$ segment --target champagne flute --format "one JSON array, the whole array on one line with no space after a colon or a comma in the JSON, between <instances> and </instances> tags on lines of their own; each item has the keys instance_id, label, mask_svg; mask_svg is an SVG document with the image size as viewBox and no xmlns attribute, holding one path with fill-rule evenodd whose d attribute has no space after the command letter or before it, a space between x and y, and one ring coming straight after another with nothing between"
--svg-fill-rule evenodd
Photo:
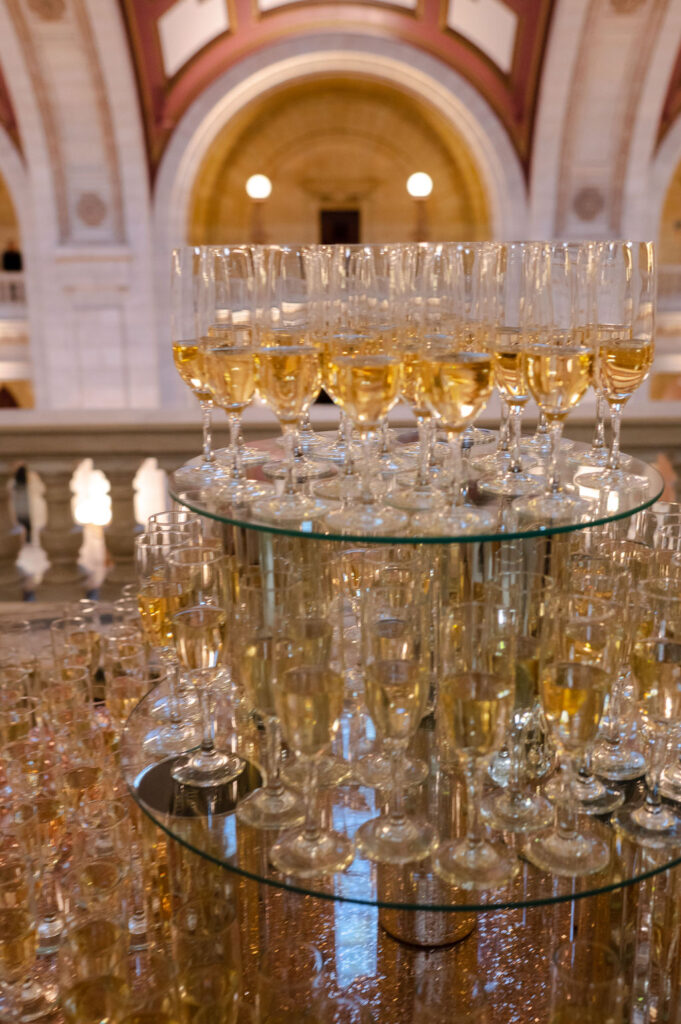
<instances>
[{"instance_id":1,"label":"champagne flute","mask_svg":"<svg viewBox=\"0 0 681 1024\"><path fill-rule=\"evenodd\" d=\"M621 468L620 445L621 422L624 405L646 379L653 363L656 272L653 242L605 242L599 246L596 261L597 348L596 367L598 383L610 407L612 416L612 439L610 453L604 472L581 474L576 478L580 486L615 489L634 485L636 478Z\"/></svg>"},{"instance_id":2,"label":"champagne flute","mask_svg":"<svg viewBox=\"0 0 681 1024\"><path fill-rule=\"evenodd\" d=\"M356 832L356 843L359 851L368 858L382 863L401 864L425 859L435 846L435 831L429 823L411 817L405 813L403 802L404 781L402 767L408 745L418 728L425 712L430 686L428 649L424 632L425 603L417 591L399 585L376 587L367 594L363 623L366 665L365 676L366 701L369 713L391 761L392 783L388 812L366 822Z\"/></svg>"},{"instance_id":3,"label":"champagne flute","mask_svg":"<svg viewBox=\"0 0 681 1024\"><path fill-rule=\"evenodd\" d=\"M625 987L621 964L616 954L609 946L584 938L576 938L561 943L552 955L551 974L550 1024L622 1024L622 1016Z\"/></svg>"},{"instance_id":4,"label":"champagne flute","mask_svg":"<svg viewBox=\"0 0 681 1024\"><path fill-rule=\"evenodd\" d=\"M201 459L198 465L193 461L175 472L183 485L202 486L222 478L224 474L217 462L212 445L211 415L213 406L212 395L204 378L202 351L205 344L202 340L206 297L210 290L212 270L209 254L204 248L184 246L173 250L171 268L171 326L173 359L176 368L184 383L188 386L199 402L202 414L203 448Z\"/></svg>"},{"instance_id":5,"label":"champagne flute","mask_svg":"<svg viewBox=\"0 0 681 1024\"><path fill-rule=\"evenodd\" d=\"M223 564L222 553L214 548L186 546L176 549L171 553L168 560L172 579L180 582L185 592L191 595L191 603L172 615L173 640L180 665L187 671L196 690L200 705L203 737L199 750L178 760L173 767L173 776L179 783L201 787L213 787L229 783L239 776L245 767L243 760L230 752L216 749L214 739L214 686L219 667L228 612L217 603L224 591L221 575Z\"/></svg>"},{"instance_id":6,"label":"champagne flute","mask_svg":"<svg viewBox=\"0 0 681 1024\"><path fill-rule=\"evenodd\" d=\"M481 770L484 759L494 752L501 744L513 706L515 681L515 615L513 610L485 602L471 602L452 606L444 615L438 702L438 715L444 742L456 755L464 770L467 790L467 835L462 838L438 845L433 862L435 872L446 881L467 889L497 888L512 879L519 867L513 851L499 843L487 840L480 834Z\"/></svg>"}]
</instances>

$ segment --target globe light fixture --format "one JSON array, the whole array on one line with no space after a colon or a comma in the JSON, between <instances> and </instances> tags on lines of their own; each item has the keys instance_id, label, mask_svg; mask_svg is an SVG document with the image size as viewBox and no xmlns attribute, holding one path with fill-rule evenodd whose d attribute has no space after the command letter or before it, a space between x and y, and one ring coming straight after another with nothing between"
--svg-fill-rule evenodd
<instances>
[{"instance_id":1,"label":"globe light fixture","mask_svg":"<svg viewBox=\"0 0 681 1024\"><path fill-rule=\"evenodd\" d=\"M271 195L272 189L272 184L269 178L263 174L257 173L249 177L245 186L247 194L253 201L264 201Z\"/></svg>"},{"instance_id":2,"label":"globe light fixture","mask_svg":"<svg viewBox=\"0 0 681 1024\"><path fill-rule=\"evenodd\" d=\"M415 199L424 199L431 195L433 187L433 182L431 176L424 172L414 172L409 177L406 184L407 191L410 196Z\"/></svg>"}]
</instances>

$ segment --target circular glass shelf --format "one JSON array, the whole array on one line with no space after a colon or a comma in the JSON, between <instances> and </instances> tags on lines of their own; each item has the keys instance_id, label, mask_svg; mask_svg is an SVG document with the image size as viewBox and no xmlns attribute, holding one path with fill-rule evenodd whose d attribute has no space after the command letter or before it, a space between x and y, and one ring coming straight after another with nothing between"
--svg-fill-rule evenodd
<instances>
[{"instance_id":1,"label":"circular glass shelf","mask_svg":"<svg viewBox=\"0 0 681 1024\"><path fill-rule=\"evenodd\" d=\"M235 506L221 495L219 484L190 489L182 487L180 471L172 477L170 490L174 500L191 510L218 521L247 529L275 534L362 543L408 543L451 544L536 537L564 533L627 518L653 504L663 494L663 479L655 469L632 457L626 459L626 482L614 488L607 487L607 473L602 472L603 486L595 486L593 467L580 462L580 453L588 451L588 446L571 442L560 458L560 478L573 493L592 502L588 514L568 517L560 515L549 521L525 517L511 499L484 493L478 488L475 471L470 469L467 481L467 503L490 514L492 524L485 532L452 534L435 532L421 535L408 524L400 534L373 534L339 533L326 529L323 518L297 521L281 520L259 520L253 516L247 504ZM253 446L275 458L281 455L276 439L256 442ZM265 481L261 467L254 466L247 469L248 478ZM339 507L338 503L328 501L329 512ZM538 492L542 491L542 481L538 476ZM406 440L411 440L411 434L401 435ZM587 479L588 487L579 482ZM329 462L329 473L335 472ZM269 485L274 495L274 486Z\"/></svg>"},{"instance_id":2,"label":"circular glass shelf","mask_svg":"<svg viewBox=\"0 0 681 1024\"><path fill-rule=\"evenodd\" d=\"M357 853L345 872L303 880L281 875L269 862L269 851L281 832L254 829L241 823L234 812L239 801L262 782L259 765L261 738L251 720L235 728L239 713L227 696L218 708L218 743L242 755L247 765L237 781L214 790L182 786L172 780L173 755L165 756L154 742L165 695L161 685L144 698L130 717L121 745L121 757L125 778L135 800L152 821L181 845L236 874L270 886L333 901L381 908L385 911L436 912L487 912L560 903L627 887L681 863L681 844L663 849L644 849L633 845L606 819L590 819L585 825L606 840L610 847L610 863L604 871L581 878L558 877L539 870L523 858L522 849L527 836L503 834L504 841L519 857L519 869L514 879L502 888L470 892L444 882L433 872L430 859L397 867L373 863ZM409 754L422 759L429 768L426 780L406 791L406 812L431 822L442 842L465 833L465 794L457 768L439 763L432 723L425 719ZM386 796L382 791L360 785L346 784L319 790L319 807L325 821L352 840L358 828L385 807ZM641 782L625 783L627 801L643 800ZM489 831L489 837L499 840L502 834Z\"/></svg>"}]
</instances>

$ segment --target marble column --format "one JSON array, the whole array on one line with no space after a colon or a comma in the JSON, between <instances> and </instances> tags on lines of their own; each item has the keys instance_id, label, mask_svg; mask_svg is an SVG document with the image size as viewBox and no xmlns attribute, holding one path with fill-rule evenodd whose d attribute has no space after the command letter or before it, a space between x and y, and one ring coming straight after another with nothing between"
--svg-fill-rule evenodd
<instances>
[{"instance_id":1,"label":"marble column","mask_svg":"<svg viewBox=\"0 0 681 1024\"><path fill-rule=\"evenodd\" d=\"M135 536L142 531L142 527L136 522L134 508L134 481L140 462L133 462L127 459L118 459L98 457L97 466L105 473L110 484L111 511L112 516L110 525L106 528L105 537L107 549L113 563L100 590L101 596L107 599L114 599L120 596L121 587L125 584L134 582L136 578L134 547Z\"/></svg>"}]
</instances>

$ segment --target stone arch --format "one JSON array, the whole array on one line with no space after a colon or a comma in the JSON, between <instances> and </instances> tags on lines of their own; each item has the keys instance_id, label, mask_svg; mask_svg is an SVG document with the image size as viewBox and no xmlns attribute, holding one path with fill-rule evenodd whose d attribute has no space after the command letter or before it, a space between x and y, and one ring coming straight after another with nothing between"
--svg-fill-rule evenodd
<instances>
[{"instance_id":1,"label":"stone arch","mask_svg":"<svg viewBox=\"0 0 681 1024\"><path fill-rule=\"evenodd\" d=\"M351 34L340 37L320 34L280 42L234 65L201 94L184 115L165 152L159 168L154 195L154 227L155 251L160 253L185 243L193 185L203 159L224 123L263 92L306 77L337 72L344 75L363 74L392 84L434 106L467 143L478 167L487 194L493 235L499 238L522 237L527 229L527 192L522 167L504 127L481 95L457 72L407 43ZM162 358L168 339L167 311L168 272L163 260L159 260L156 270L157 307L159 311L158 335L161 348L161 394L180 402L182 391L168 358Z\"/></svg>"}]
</instances>

